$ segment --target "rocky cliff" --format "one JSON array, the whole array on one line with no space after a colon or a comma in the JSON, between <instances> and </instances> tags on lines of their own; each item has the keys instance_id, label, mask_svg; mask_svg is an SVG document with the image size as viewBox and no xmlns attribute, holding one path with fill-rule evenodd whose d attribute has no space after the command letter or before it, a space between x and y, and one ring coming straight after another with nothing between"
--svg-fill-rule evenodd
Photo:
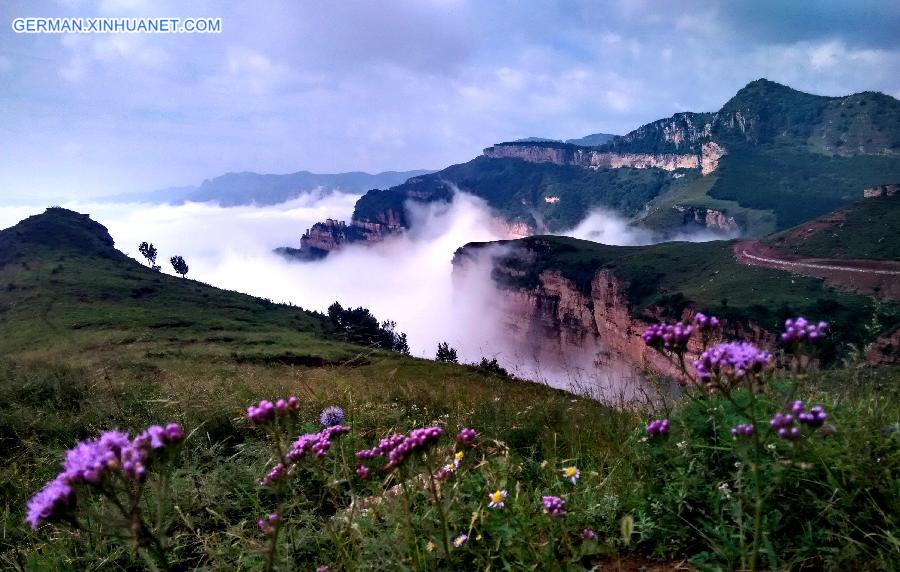
<instances>
[{"instance_id":1,"label":"rocky cliff","mask_svg":"<svg viewBox=\"0 0 900 572\"><path fill-rule=\"evenodd\" d=\"M694 224L699 225L711 230L722 231L726 233L738 233L740 230L740 226L734 218L721 211L702 207L675 204L672 208L683 214L683 225L689 225Z\"/></svg>"},{"instance_id":2,"label":"rocky cliff","mask_svg":"<svg viewBox=\"0 0 900 572\"><path fill-rule=\"evenodd\" d=\"M498 290L495 306L512 345L551 368L565 367L574 363L586 364L603 373L607 379L602 388L607 398L625 396L632 399L648 388L642 382L647 372L678 380L678 367L644 344L641 335L650 324L662 318L662 309L645 310L638 316L629 301L629 290L634 288L612 268L582 263L569 269L580 277L578 281L558 270L547 268L541 261L540 238L523 242L467 245L456 252L453 260L454 276L462 276L486 263L492 268L491 276ZM775 343L773 335L751 324L733 323L729 325L729 335L768 345ZM685 304L678 309L680 319L690 319L694 311L693 304ZM702 349L699 340L694 339L689 347L689 359L696 357ZM573 256L571 252L563 248L556 256Z\"/></svg>"},{"instance_id":3,"label":"rocky cliff","mask_svg":"<svg viewBox=\"0 0 900 572\"><path fill-rule=\"evenodd\" d=\"M549 143L501 143L485 149L484 156L491 158L516 158L535 163L547 162L562 165L568 165L594 169L609 168L654 168L672 171L679 169L700 169L704 175L714 172L718 167L719 160L726 154L725 147L713 142L707 142L700 146L698 153L646 153L610 152L575 146Z\"/></svg>"}]
</instances>

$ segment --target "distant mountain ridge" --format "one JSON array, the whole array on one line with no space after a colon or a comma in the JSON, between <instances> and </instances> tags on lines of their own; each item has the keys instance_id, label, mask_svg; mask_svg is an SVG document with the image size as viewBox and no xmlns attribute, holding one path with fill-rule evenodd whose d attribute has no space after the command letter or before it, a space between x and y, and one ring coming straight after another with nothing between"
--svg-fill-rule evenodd
<instances>
[{"instance_id":1,"label":"distant mountain ridge","mask_svg":"<svg viewBox=\"0 0 900 572\"><path fill-rule=\"evenodd\" d=\"M590 147L600 145L611 141L617 136L612 134L602 133L595 133L579 138L562 140L539 137L528 137L515 140L514 143L563 143L573 145Z\"/></svg>"},{"instance_id":2,"label":"distant mountain ridge","mask_svg":"<svg viewBox=\"0 0 900 572\"><path fill-rule=\"evenodd\" d=\"M389 187L401 184L410 178L430 173L426 170L390 171L373 174L362 172L350 172L334 174L320 174L304 171L288 174L261 174L253 172L228 173L205 181L199 186L173 187L145 193L123 194L106 198L118 202L144 202L182 204L186 202L216 202L222 206L261 205L278 204L319 189L352 194L361 194L371 189Z\"/></svg>"},{"instance_id":3,"label":"distant mountain ridge","mask_svg":"<svg viewBox=\"0 0 900 572\"><path fill-rule=\"evenodd\" d=\"M811 95L762 78L743 87L716 112L684 112L643 125L629 133L591 147L556 141L534 140L494 144L472 161L411 179L387 190L371 190L357 202L353 217L345 227L316 225L300 240L322 251L333 250L345 242L374 241L408 227L405 202L445 202L451 200L457 189L482 197L517 235L556 232L575 227L592 209L605 208L633 218L636 225L672 235L691 227L761 236L800 224L862 197L863 188L900 182L900 101L885 94L866 92L840 97Z\"/></svg>"}]
</instances>

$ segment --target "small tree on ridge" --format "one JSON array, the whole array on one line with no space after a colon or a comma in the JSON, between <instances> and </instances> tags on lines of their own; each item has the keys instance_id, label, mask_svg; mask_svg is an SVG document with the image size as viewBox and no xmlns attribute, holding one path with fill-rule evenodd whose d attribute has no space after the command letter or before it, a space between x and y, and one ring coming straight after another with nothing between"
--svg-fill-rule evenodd
<instances>
[{"instance_id":1,"label":"small tree on ridge","mask_svg":"<svg viewBox=\"0 0 900 572\"><path fill-rule=\"evenodd\" d=\"M156 264L157 254L157 250L152 243L145 242L141 242L139 246L139 252L148 260L148 264L152 269Z\"/></svg>"},{"instance_id":2,"label":"small tree on ridge","mask_svg":"<svg viewBox=\"0 0 900 572\"><path fill-rule=\"evenodd\" d=\"M188 272L189 268L182 256L177 255L170 258L170 262L172 265L175 272L179 274L184 278Z\"/></svg>"}]
</instances>

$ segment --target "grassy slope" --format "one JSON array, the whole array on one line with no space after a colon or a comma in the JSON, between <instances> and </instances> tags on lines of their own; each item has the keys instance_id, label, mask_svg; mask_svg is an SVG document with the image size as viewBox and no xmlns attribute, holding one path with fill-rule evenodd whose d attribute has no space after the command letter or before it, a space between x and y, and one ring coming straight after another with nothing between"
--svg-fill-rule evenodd
<instances>
[{"instance_id":1,"label":"grassy slope","mask_svg":"<svg viewBox=\"0 0 900 572\"><path fill-rule=\"evenodd\" d=\"M178 421L200 431L188 465L215 480L183 501L187 510L198 515L197 525L226 546L235 530L206 514L245 502L261 472L261 442L254 440L224 474L221 467L247 433L239 416L248 403L293 392L303 396L305 416L312 419L324 406L335 403L345 407L367 439L441 418L451 427L471 424L536 462L582 454L588 464L621 452L621 435L629 426L616 421L630 417L591 401L535 384L499 378L467 366L447 365L323 339L320 317L295 308L275 305L263 300L156 273L114 250L103 228L57 208L0 234L0 501L4 534L0 540L0 569L24 556L33 569L57 569L60 553L40 555L41 539L22 528L24 502L57 468L62 450L104 428L138 429L153 422ZM241 505L242 516L253 515L254 508ZM523 416L537 402L541 409Z\"/></svg>"},{"instance_id":2,"label":"grassy slope","mask_svg":"<svg viewBox=\"0 0 900 572\"><path fill-rule=\"evenodd\" d=\"M290 393L301 395L304 430L312 430L318 411L333 403L345 408L354 431L333 454L353 466L352 452L391 432L429 423L478 427L484 446L467 459L465 504L450 512L452 530L467 530L473 511L483 504L485 481L510 489L509 512L485 514L468 546L457 554L454 569L533 565L536 553L553 552L540 531L556 530L539 511L541 494L563 494L570 500L569 528L595 527L604 555L633 549L656 555L689 555L708 550L703 536L693 533L694 519L715 506L715 486L738 459L717 453L715 465L678 446L651 448L639 438L646 413L615 410L541 386L488 376L470 368L436 363L324 340L317 316L153 272L117 253L99 228L84 233L85 223L57 210L37 220L34 226L0 233L0 285L0 321L0 567L32 570L141 569L132 549L88 535L77 542L50 529L35 534L21 526L26 498L54 475L64 449L109 427L137 430L151 423L179 421L191 432L170 493L180 509L170 535L179 569L261 569L260 536L253 522L273 503L257 486L269 458L262 434L247 427L241 412L249 402ZM896 403L880 397L878 408L854 397L833 410L841 436L814 451L841 459L827 473L840 484L803 498L837 499L784 522L786 534L773 534L780 555L797 560L829 558L839 564L891 555L847 525L849 513L864 533L894 516L869 509L855 491L867 490L866 499L883 499L895 459L880 451L886 447L878 429L894 418ZM405 543L403 509L390 499L357 522L359 568L381 570L414 566ZM303 506L288 515L281 550L285 567L333 564L340 552L327 530L333 513ZM434 537L436 517L427 500L417 498L414 518L421 542ZM826 388L816 395L829 405L850 395L846 376L839 379L834 392ZM635 542L627 546L618 540L620 519L627 515L637 519ZM576 462L583 478L575 489L559 477L559 467ZM316 475L304 475L292 490L298 499L311 498ZM286 356L315 356L327 362L316 366L278 364ZM357 494L380 494L379 482L358 483ZM797 541L798 521L821 532ZM715 426L726 428L736 421L732 413L722 413ZM771 502L796 504L796 493L789 491ZM563 259L577 269L585 257L574 252ZM698 431L709 427L706 410L698 412ZM686 422L676 426L688 440L694 430ZM872 381L854 376L854 388L868 388ZM803 474L804 482L825 480L818 472ZM882 384L897 377L891 370L879 374ZM598 562L588 551L582 562L587 568ZM674 467L651 461L651 453ZM493 522L508 515L509 526ZM235 359L248 353L257 360ZM832 551L816 551L821 542Z\"/></svg>"},{"instance_id":3,"label":"grassy slope","mask_svg":"<svg viewBox=\"0 0 900 572\"><path fill-rule=\"evenodd\" d=\"M797 255L815 257L865 259L900 260L900 196L861 199L837 211L769 237L766 241L775 246Z\"/></svg>"}]
</instances>

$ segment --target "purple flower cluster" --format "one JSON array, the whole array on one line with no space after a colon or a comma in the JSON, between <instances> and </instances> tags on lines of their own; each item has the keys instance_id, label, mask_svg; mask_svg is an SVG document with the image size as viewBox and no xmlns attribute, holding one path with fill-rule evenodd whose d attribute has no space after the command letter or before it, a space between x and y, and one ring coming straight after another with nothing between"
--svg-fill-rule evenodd
<instances>
[{"instance_id":1,"label":"purple flower cluster","mask_svg":"<svg viewBox=\"0 0 900 572\"><path fill-rule=\"evenodd\" d=\"M412 429L407 435L395 434L381 440L377 446L371 449L360 450L356 453L356 457L359 462L370 460L377 456L387 457L387 462L385 469L392 469L402 464L406 457L415 452L424 448L434 442L444 434L442 427L434 426ZM368 475L368 467L360 463L357 472L359 473L359 467L366 467L365 475Z\"/></svg>"},{"instance_id":2,"label":"purple flower cluster","mask_svg":"<svg viewBox=\"0 0 900 572\"><path fill-rule=\"evenodd\" d=\"M344 422L345 416L343 409L337 406L329 406L322 411L320 417L320 422L322 426L327 427L339 425Z\"/></svg>"},{"instance_id":3,"label":"purple flower cluster","mask_svg":"<svg viewBox=\"0 0 900 572\"><path fill-rule=\"evenodd\" d=\"M694 323L699 331L704 332L709 332L715 329L719 326L719 320L714 316L707 316L704 314L699 312L694 315Z\"/></svg>"},{"instance_id":4,"label":"purple flower cluster","mask_svg":"<svg viewBox=\"0 0 900 572\"><path fill-rule=\"evenodd\" d=\"M793 424L795 420L794 415L788 413L784 414L778 411L770 420L770 425L776 432L779 438L786 439L797 439L800 435L800 428Z\"/></svg>"},{"instance_id":5,"label":"purple flower cluster","mask_svg":"<svg viewBox=\"0 0 900 572\"><path fill-rule=\"evenodd\" d=\"M787 405L785 409L790 412L788 415L782 415L780 422L784 423L784 418L790 417L801 423L809 426L813 428L818 428L822 426L827 418L827 414L822 406L815 406L806 411L803 401L796 400ZM778 418L779 414L776 412L774 419Z\"/></svg>"},{"instance_id":6,"label":"purple flower cluster","mask_svg":"<svg viewBox=\"0 0 900 572\"><path fill-rule=\"evenodd\" d=\"M785 343L800 342L806 341L815 342L824 334L828 326L827 322L821 321L816 324L812 324L802 317L794 319L789 319L785 321L785 331L781 335L781 341Z\"/></svg>"},{"instance_id":7,"label":"purple flower cluster","mask_svg":"<svg viewBox=\"0 0 900 572\"><path fill-rule=\"evenodd\" d=\"M473 429L467 427L460 430L456 436L456 441L461 444L466 446L470 446L474 445L475 440L477 436L477 432Z\"/></svg>"},{"instance_id":8,"label":"purple flower cluster","mask_svg":"<svg viewBox=\"0 0 900 572\"><path fill-rule=\"evenodd\" d=\"M594 540L596 537L596 533L591 529L586 529L582 530L581 535L584 539L590 540Z\"/></svg>"},{"instance_id":9,"label":"purple flower cluster","mask_svg":"<svg viewBox=\"0 0 900 572\"><path fill-rule=\"evenodd\" d=\"M271 513L265 518L258 520L257 524L261 532L266 535L270 535L274 534L276 527L281 521L281 517L276 513Z\"/></svg>"},{"instance_id":10,"label":"purple flower cluster","mask_svg":"<svg viewBox=\"0 0 900 572\"><path fill-rule=\"evenodd\" d=\"M662 436L668 434L670 423L668 419L662 419L660 420L653 420L648 423L646 427L646 434L651 437Z\"/></svg>"},{"instance_id":11,"label":"purple flower cluster","mask_svg":"<svg viewBox=\"0 0 900 572\"><path fill-rule=\"evenodd\" d=\"M697 360L694 360L694 364L700 378L706 380L715 377L724 377L734 380L740 380L748 374L757 374L763 372L772 365L772 358L771 354L747 342L728 342L718 344L704 351Z\"/></svg>"},{"instance_id":12,"label":"purple flower cluster","mask_svg":"<svg viewBox=\"0 0 900 572\"><path fill-rule=\"evenodd\" d=\"M557 496L543 496L542 499L543 506L545 513L554 518L559 518L565 516L566 513L565 508L565 501Z\"/></svg>"},{"instance_id":13,"label":"purple flower cluster","mask_svg":"<svg viewBox=\"0 0 900 572\"><path fill-rule=\"evenodd\" d=\"M688 341L693 331L693 326L681 323L672 324L658 323L648 327L642 335L642 338L647 345L659 349L664 349L674 351L682 351L686 350Z\"/></svg>"},{"instance_id":14,"label":"purple flower cluster","mask_svg":"<svg viewBox=\"0 0 900 572\"><path fill-rule=\"evenodd\" d=\"M743 424L739 424L732 428L731 431L732 436L736 438L741 437L748 437L753 435L754 431L753 425L744 423Z\"/></svg>"},{"instance_id":15,"label":"purple flower cluster","mask_svg":"<svg viewBox=\"0 0 900 572\"><path fill-rule=\"evenodd\" d=\"M37 530L42 522L52 520L75 506L75 495L71 486L61 479L57 478L49 483L32 497L28 503L26 520L33 530Z\"/></svg>"},{"instance_id":16,"label":"purple flower cluster","mask_svg":"<svg viewBox=\"0 0 900 572\"><path fill-rule=\"evenodd\" d=\"M318 458L323 458L330 448L332 438L350 431L350 427L341 425L335 425L326 428L317 433L305 434L301 436L293 443L284 460L275 465L271 470L260 482L260 486L269 487L289 474L290 465L299 462L306 453L310 452Z\"/></svg>"},{"instance_id":17,"label":"purple flower cluster","mask_svg":"<svg viewBox=\"0 0 900 572\"><path fill-rule=\"evenodd\" d=\"M283 399L279 399L274 403L268 400L261 400L257 406L252 405L248 407L247 412L248 419L255 425L264 425L274 420L278 416L284 416L290 413L295 413L299 408L299 401L297 397L292 395L287 400Z\"/></svg>"},{"instance_id":18,"label":"purple flower cluster","mask_svg":"<svg viewBox=\"0 0 900 572\"><path fill-rule=\"evenodd\" d=\"M173 423L166 426L151 426L132 440L127 433L115 430L103 432L98 438L80 442L67 452L60 474L29 500L26 521L36 530L44 522L60 516L64 511L74 506L75 500L74 485L99 485L109 474L118 473L133 481L143 481L147 474L147 466L155 453L167 446L181 441L186 437L180 425Z\"/></svg>"}]
</instances>

